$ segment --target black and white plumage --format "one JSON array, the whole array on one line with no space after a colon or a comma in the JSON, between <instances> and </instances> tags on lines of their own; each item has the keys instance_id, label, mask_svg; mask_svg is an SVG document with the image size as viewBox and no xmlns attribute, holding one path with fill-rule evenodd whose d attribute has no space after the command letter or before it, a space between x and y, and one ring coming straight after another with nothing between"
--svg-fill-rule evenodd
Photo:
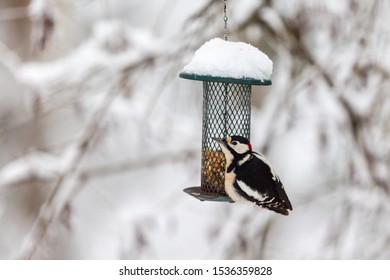
<instances>
[{"instance_id":1,"label":"black and white plumage","mask_svg":"<svg viewBox=\"0 0 390 280\"><path fill-rule=\"evenodd\" d=\"M287 215L289 214L288 210L292 210L292 206L282 184L281 180L267 160L261 153L252 152L252 147L248 139L240 136L228 136L224 139L213 138L219 143L225 156L226 161L225 178L225 191L234 202L248 202L268 209L280 214Z\"/></svg>"}]
</instances>

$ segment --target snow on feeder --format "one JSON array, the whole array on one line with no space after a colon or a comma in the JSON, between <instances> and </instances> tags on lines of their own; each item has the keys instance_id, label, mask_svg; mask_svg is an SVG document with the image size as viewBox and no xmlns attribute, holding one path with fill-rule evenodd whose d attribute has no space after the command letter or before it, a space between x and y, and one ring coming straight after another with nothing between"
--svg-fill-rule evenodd
<instances>
[{"instance_id":1,"label":"snow on feeder","mask_svg":"<svg viewBox=\"0 0 390 280\"><path fill-rule=\"evenodd\" d=\"M189 64L185 66L180 74L180 78L203 81L203 115L202 138L201 186L184 189L185 192L203 201L227 201L232 202L225 192L224 187L225 158L219 146L212 138L223 138L229 135L240 135L250 140L251 96L251 85L271 85L270 77L273 65L269 57L256 48L246 43L225 41L218 37L207 42L197 50Z\"/></svg>"}]
</instances>

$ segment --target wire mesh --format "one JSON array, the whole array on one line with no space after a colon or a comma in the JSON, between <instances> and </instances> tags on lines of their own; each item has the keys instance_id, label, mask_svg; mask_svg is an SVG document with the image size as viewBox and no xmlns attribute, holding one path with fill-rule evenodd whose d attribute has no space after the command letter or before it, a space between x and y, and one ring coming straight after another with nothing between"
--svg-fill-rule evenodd
<instances>
[{"instance_id":1,"label":"wire mesh","mask_svg":"<svg viewBox=\"0 0 390 280\"><path fill-rule=\"evenodd\" d=\"M205 81L203 83L203 118L202 141L201 187L201 193L206 194L211 194L226 195L224 187L225 158L218 144L211 138L223 138L227 136L238 135L248 138L250 138L251 95L251 85L230 83Z\"/></svg>"}]
</instances>

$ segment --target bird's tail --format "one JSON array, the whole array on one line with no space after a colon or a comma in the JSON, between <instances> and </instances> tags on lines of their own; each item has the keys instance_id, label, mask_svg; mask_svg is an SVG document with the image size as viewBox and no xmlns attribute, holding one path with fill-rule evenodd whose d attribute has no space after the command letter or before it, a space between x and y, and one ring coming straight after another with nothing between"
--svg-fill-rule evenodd
<instances>
[{"instance_id":1,"label":"bird's tail","mask_svg":"<svg viewBox=\"0 0 390 280\"><path fill-rule=\"evenodd\" d=\"M267 209L283 215L288 216L289 214L288 210L286 208L276 207L265 205L261 205L262 207L267 208Z\"/></svg>"}]
</instances>

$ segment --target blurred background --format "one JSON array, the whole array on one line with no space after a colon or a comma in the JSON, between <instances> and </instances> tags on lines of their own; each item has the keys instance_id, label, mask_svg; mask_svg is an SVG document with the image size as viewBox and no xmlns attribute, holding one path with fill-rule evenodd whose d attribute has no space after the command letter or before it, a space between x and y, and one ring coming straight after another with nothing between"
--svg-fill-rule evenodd
<instances>
[{"instance_id":1,"label":"blurred background","mask_svg":"<svg viewBox=\"0 0 390 280\"><path fill-rule=\"evenodd\" d=\"M386 259L390 258L390 51L390 2L377 0L314 1L294 0L227 0L229 40L250 43L265 52L274 62L271 87L253 87L251 139L254 149L266 155L281 177L294 208L288 217L245 205L222 203L200 202L182 192L182 188L200 185L200 162L202 107L202 83L177 78L180 71L200 46L211 38L223 36L223 4L221 0L126 0L0 0L0 259Z\"/></svg>"}]
</instances>

